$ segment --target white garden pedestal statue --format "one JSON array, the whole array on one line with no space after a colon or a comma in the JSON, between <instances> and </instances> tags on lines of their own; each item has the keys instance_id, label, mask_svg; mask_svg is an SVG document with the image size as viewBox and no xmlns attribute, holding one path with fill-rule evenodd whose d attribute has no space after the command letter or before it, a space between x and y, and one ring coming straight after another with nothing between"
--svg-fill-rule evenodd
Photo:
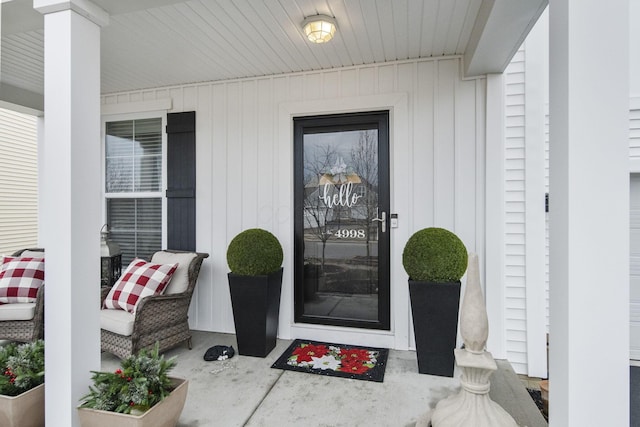
<instances>
[{"instance_id":1,"label":"white garden pedestal statue","mask_svg":"<svg viewBox=\"0 0 640 427\"><path fill-rule=\"evenodd\" d=\"M455 349L454 352L457 366L462 370L460 393L439 401L434 410L426 414L418 420L416 427L517 427L516 422L504 409L489 397L490 383L489 377L498 368L490 352L485 351L488 334L488 322L485 304L480 284L478 258L475 253L470 253L469 257L467 275L467 284L461 309L460 322L460 330L465 345L463 349Z\"/></svg>"}]
</instances>

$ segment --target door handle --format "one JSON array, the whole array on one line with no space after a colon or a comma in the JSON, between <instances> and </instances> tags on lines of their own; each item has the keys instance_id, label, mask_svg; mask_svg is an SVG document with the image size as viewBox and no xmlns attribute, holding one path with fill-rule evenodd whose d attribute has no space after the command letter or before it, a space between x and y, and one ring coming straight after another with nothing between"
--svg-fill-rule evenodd
<instances>
[{"instance_id":1,"label":"door handle","mask_svg":"<svg viewBox=\"0 0 640 427\"><path fill-rule=\"evenodd\" d=\"M372 221L373 222L377 221L380 222L381 222L381 232L384 233L386 232L386 211L385 213L384 211L380 213L380 217L373 218Z\"/></svg>"}]
</instances>

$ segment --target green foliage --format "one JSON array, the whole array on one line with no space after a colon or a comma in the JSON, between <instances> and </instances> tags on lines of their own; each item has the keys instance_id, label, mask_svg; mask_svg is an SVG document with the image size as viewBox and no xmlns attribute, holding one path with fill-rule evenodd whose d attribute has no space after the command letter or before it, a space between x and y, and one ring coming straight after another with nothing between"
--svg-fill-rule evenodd
<instances>
[{"instance_id":1,"label":"green foliage","mask_svg":"<svg viewBox=\"0 0 640 427\"><path fill-rule=\"evenodd\" d=\"M37 386L44 382L44 340L38 340L34 342L22 344L9 343L0 348L0 367L2 371L0 378L0 395L16 396Z\"/></svg>"},{"instance_id":2,"label":"green foliage","mask_svg":"<svg viewBox=\"0 0 640 427\"><path fill-rule=\"evenodd\" d=\"M463 242L453 233L443 228L425 228L414 233L406 243L403 253L403 265L410 278L417 281L443 282L458 281L464 274L467 267L468 254Z\"/></svg>"},{"instance_id":3,"label":"green foliage","mask_svg":"<svg viewBox=\"0 0 640 427\"><path fill-rule=\"evenodd\" d=\"M254 276L270 274L276 271L281 267L283 260L283 251L279 242L275 236L266 230L256 228L246 230L238 234L230 243L227 250L227 262L232 272L239 275Z\"/></svg>"},{"instance_id":4,"label":"green foliage","mask_svg":"<svg viewBox=\"0 0 640 427\"><path fill-rule=\"evenodd\" d=\"M81 407L123 413L144 412L168 396L173 389L168 373L176 364L175 357L166 360L163 355L158 354L158 343L151 351L142 350L136 355L132 355L121 362L121 368L112 373L108 372L92 372L93 386L89 386L90 392L81 399Z\"/></svg>"}]
</instances>

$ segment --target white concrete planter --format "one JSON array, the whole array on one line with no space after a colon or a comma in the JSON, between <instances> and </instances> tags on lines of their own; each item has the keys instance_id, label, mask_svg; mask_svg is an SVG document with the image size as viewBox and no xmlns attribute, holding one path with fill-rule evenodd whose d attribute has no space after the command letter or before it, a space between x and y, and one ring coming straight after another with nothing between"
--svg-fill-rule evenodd
<instances>
[{"instance_id":1,"label":"white concrete planter","mask_svg":"<svg viewBox=\"0 0 640 427\"><path fill-rule=\"evenodd\" d=\"M42 384L17 396L8 396L0 395L0 426L7 427L43 427L45 424L45 415L44 396L45 386Z\"/></svg>"},{"instance_id":2,"label":"white concrete planter","mask_svg":"<svg viewBox=\"0 0 640 427\"><path fill-rule=\"evenodd\" d=\"M166 398L145 412L141 415L134 415L84 408L78 408L78 413L81 426L86 427L111 427L115 426L122 427L175 427L183 409L187 394L188 388L188 381L184 379L172 378L175 388Z\"/></svg>"}]
</instances>

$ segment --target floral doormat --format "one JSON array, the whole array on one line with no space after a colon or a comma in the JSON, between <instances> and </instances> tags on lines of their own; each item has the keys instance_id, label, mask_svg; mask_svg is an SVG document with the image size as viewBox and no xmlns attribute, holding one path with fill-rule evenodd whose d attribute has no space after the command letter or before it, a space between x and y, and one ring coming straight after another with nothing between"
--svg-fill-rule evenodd
<instances>
[{"instance_id":1,"label":"floral doormat","mask_svg":"<svg viewBox=\"0 0 640 427\"><path fill-rule=\"evenodd\" d=\"M383 382L388 354L388 349L328 343L296 339L272 366L272 368L354 379L379 382Z\"/></svg>"}]
</instances>

